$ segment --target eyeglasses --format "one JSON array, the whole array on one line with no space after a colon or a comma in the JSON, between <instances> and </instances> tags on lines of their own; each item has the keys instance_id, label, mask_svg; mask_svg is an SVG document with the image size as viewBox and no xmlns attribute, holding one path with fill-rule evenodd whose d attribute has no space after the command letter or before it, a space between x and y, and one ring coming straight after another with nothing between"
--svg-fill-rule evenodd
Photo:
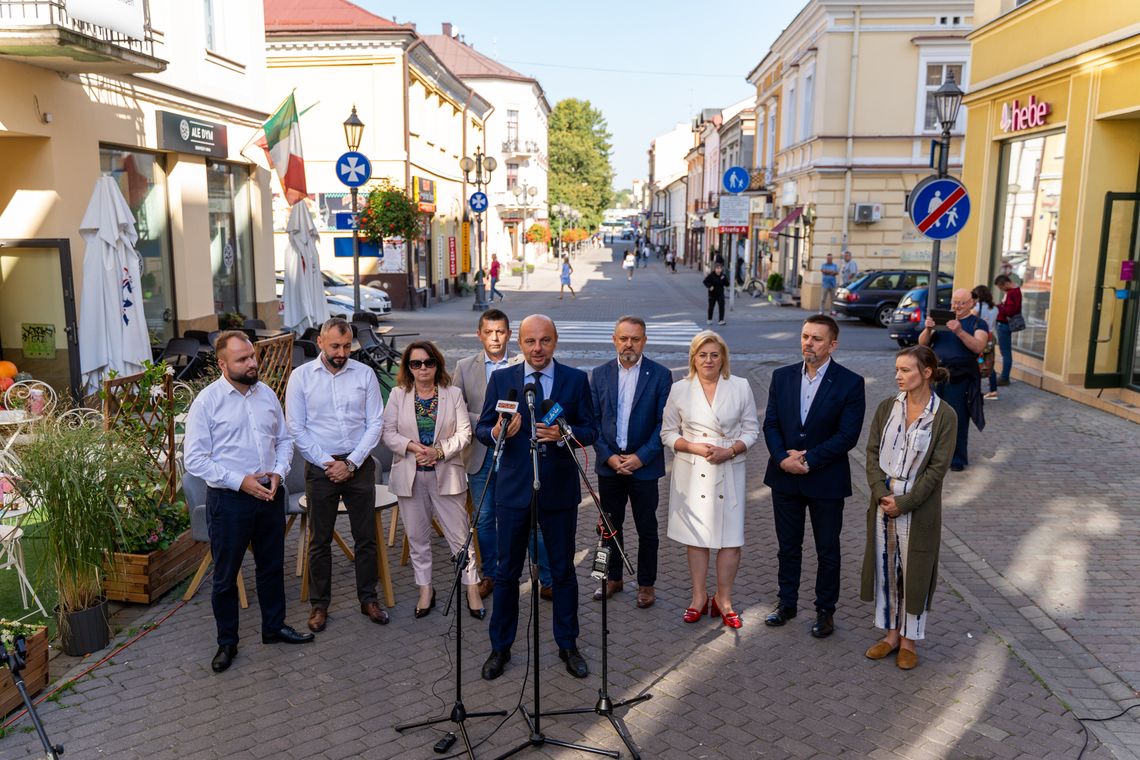
<instances>
[{"instance_id":1,"label":"eyeglasses","mask_svg":"<svg viewBox=\"0 0 1140 760\"><path fill-rule=\"evenodd\" d=\"M413 370L417 370L422 368L433 369L437 367L437 361L432 358L422 360L416 359L407 361L409 368Z\"/></svg>"},{"instance_id":2,"label":"eyeglasses","mask_svg":"<svg viewBox=\"0 0 1140 760\"><path fill-rule=\"evenodd\" d=\"M972 300L961 301L957 300L951 300L951 306L966 306L971 304Z\"/></svg>"}]
</instances>

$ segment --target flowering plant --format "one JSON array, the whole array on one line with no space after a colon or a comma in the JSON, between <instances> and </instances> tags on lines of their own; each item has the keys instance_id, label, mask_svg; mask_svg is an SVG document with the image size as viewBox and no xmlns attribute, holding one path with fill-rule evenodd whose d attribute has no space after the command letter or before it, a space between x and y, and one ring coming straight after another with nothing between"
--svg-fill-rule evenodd
<instances>
[{"instance_id":1,"label":"flowering plant","mask_svg":"<svg viewBox=\"0 0 1140 760\"><path fill-rule=\"evenodd\" d=\"M551 239L551 230L546 224L536 223L530 226L526 232L526 238L528 242L535 243L549 243Z\"/></svg>"},{"instance_id":2,"label":"flowering plant","mask_svg":"<svg viewBox=\"0 0 1140 760\"><path fill-rule=\"evenodd\" d=\"M421 225L421 219L416 203L401 190L384 181L381 185L371 190L365 199L364 207L358 215L357 223L360 234L371 243L382 247L384 239L399 238L410 240L418 236Z\"/></svg>"}]
</instances>

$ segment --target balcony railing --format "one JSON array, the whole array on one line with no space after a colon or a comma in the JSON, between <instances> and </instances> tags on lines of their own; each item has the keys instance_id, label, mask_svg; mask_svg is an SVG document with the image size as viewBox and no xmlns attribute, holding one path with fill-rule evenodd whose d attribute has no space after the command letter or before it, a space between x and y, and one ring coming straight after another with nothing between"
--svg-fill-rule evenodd
<instances>
[{"instance_id":1,"label":"balcony railing","mask_svg":"<svg viewBox=\"0 0 1140 760\"><path fill-rule=\"evenodd\" d=\"M148 0L141 0L143 17L142 36L138 37L91 22L71 17L67 12L65 0L0 0L0 55L23 59L51 68L72 71L163 71L167 63L155 58ZM43 56L44 39L60 48L58 56Z\"/></svg>"},{"instance_id":2,"label":"balcony railing","mask_svg":"<svg viewBox=\"0 0 1140 760\"><path fill-rule=\"evenodd\" d=\"M504 140L502 144L502 152L507 155L528 155L540 153L538 142L532 140L522 141L516 138Z\"/></svg>"}]
</instances>

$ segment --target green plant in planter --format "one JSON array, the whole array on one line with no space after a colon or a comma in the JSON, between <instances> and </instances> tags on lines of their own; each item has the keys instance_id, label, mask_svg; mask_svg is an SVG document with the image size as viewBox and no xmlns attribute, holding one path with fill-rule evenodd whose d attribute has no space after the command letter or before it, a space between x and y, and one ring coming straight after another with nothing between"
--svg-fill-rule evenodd
<instances>
[{"instance_id":1,"label":"green plant in planter","mask_svg":"<svg viewBox=\"0 0 1140 760\"><path fill-rule=\"evenodd\" d=\"M218 315L219 330L242 329L247 316L238 310L234 312L224 312Z\"/></svg>"},{"instance_id":2,"label":"green plant in planter","mask_svg":"<svg viewBox=\"0 0 1140 760\"><path fill-rule=\"evenodd\" d=\"M773 292L778 292L783 290L784 280L781 274L774 272L768 276L767 287L768 291Z\"/></svg>"},{"instance_id":3,"label":"green plant in planter","mask_svg":"<svg viewBox=\"0 0 1140 760\"><path fill-rule=\"evenodd\" d=\"M6 648L10 650L14 648L15 638L22 636L28 639L43 630L46 626L26 624L21 622L4 619L0 619L0 640Z\"/></svg>"}]
</instances>

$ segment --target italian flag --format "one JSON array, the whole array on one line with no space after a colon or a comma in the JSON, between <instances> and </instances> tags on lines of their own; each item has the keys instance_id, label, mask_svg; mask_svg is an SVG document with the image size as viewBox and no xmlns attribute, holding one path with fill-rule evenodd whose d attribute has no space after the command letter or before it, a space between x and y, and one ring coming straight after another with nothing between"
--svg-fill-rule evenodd
<instances>
[{"instance_id":1,"label":"italian flag","mask_svg":"<svg viewBox=\"0 0 1140 760\"><path fill-rule=\"evenodd\" d=\"M293 94L290 95L263 125L264 136L256 142L265 152L272 168L279 176L286 199L290 206L305 198L307 193L298 114Z\"/></svg>"}]
</instances>

